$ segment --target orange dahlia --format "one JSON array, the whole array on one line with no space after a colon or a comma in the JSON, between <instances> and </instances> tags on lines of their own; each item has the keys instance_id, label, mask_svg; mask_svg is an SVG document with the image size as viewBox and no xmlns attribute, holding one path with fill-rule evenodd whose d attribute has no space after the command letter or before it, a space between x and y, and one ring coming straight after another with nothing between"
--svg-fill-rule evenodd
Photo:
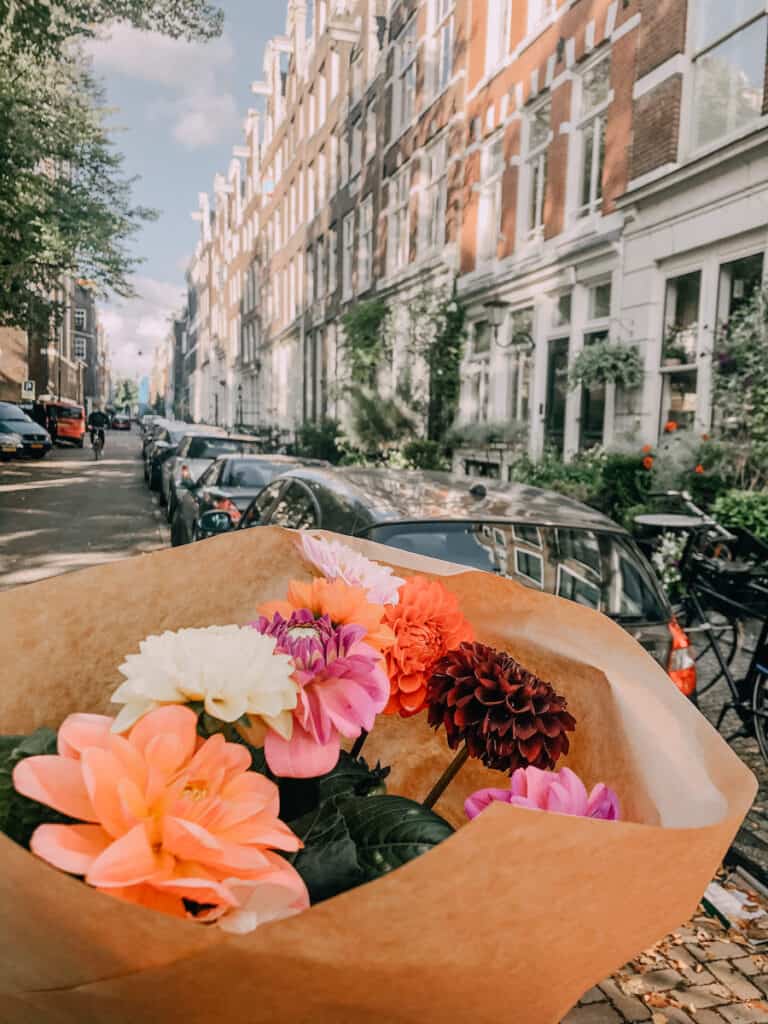
<instances>
[{"instance_id":1,"label":"orange dahlia","mask_svg":"<svg viewBox=\"0 0 768 1024\"><path fill-rule=\"evenodd\" d=\"M406 717L416 714L426 705L427 683L437 662L448 652L463 642L471 642L474 638L473 628L461 611L456 597L439 582L421 577L411 577L400 590L399 604L386 606L385 621L394 632L395 644L385 653L390 681L391 695L384 714L399 714Z\"/></svg>"},{"instance_id":2,"label":"orange dahlia","mask_svg":"<svg viewBox=\"0 0 768 1024\"><path fill-rule=\"evenodd\" d=\"M317 617L327 615L334 626L357 625L363 627L367 634L361 639L379 650L384 651L392 645L394 638L392 631L383 621L385 611L384 606L372 603L367 598L366 593L361 587L350 585L339 579L330 580L319 578L310 582L292 581L289 585L287 601L272 601L261 605L258 612L271 620L277 612L285 619L289 619L294 611L307 609Z\"/></svg>"}]
</instances>

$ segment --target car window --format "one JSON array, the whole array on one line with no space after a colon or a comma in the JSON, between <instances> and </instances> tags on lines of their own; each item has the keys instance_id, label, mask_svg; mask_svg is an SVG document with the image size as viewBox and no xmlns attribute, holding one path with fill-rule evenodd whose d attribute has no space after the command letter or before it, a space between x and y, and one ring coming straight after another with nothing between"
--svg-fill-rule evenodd
<instances>
[{"instance_id":1,"label":"car window","mask_svg":"<svg viewBox=\"0 0 768 1024\"><path fill-rule=\"evenodd\" d=\"M280 499L270 515L269 524L294 529L304 529L315 528L319 526L319 516L316 502L308 488L298 481L291 481L281 495Z\"/></svg>"},{"instance_id":2,"label":"car window","mask_svg":"<svg viewBox=\"0 0 768 1024\"><path fill-rule=\"evenodd\" d=\"M30 422L30 417L25 414L21 409L15 409L7 407L0 410L0 419L6 422Z\"/></svg>"},{"instance_id":3,"label":"car window","mask_svg":"<svg viewBox=\"0 0 768 1024\"><path fill-rule=\"evenodd\" d=\"M82 408L74 406L54 406L53 409L54 415L59 419L81 419L84 414Z\"/></svg>"},{"instance_id":4,"label":"car window","mask_svg":"<svg viewBox=\"0 0 768 1024\"><path fill-rule=\"evenodd\" d=\"M276 505L285 481L279 480L263 489L246 511L241 522L241 528L248 528L268 522L272 511Z\"/></svg>"},{"instance_id":5,"label":"car window","mask_svg":"<svg viewBox=\"0 0 768 1024\"><path fill-rule=\"evenodd\" d=\"M223 438L203 437L191 437L186 455L191 459L213 459L226 454L230 454L250 452L251 448L247 442Z\"/></svg>"},{"instance_id":6,"label":"car window","mask_svg":"<svg viewBox=\"0 0 768 1024\"><path fill-rule=\"evenodd\" d=\"M430 522L422 523L393 524L371 528L366 535L371 539L407 551L488 571L501 572L493 541L493 527L487 524L452 522ZM506 569L506 549L503 564Z\"/></svg>"},{"instance_id":7,"label":"car window","mask_svg":"<svg viewBox=\"0 0 768 1024\"><path fill-rule=\"evenodd\" d=\"M218 483L224 464L220 462L214 462L211 466L207 468L200 478L198 482L200 486L213 486Z\"/></svg>"},{"instance_id":8,"label":"car window","mask_svg":"<svg viewBox=\"0 0 768 1024\"><path fill-rule=\"evenodd\" d=\"M265 464L231 459L227 463L227 469L224 482L227 487L257 488L265 485L270 479L276 475L274 469Z\"/></svg>"}]
</instances>

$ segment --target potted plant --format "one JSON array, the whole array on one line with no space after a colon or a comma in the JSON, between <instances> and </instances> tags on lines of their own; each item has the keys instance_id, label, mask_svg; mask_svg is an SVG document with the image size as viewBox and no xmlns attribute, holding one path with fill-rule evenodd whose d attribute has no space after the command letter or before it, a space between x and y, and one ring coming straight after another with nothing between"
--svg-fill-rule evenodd
<instances>
[{"instance_id":1,"label":"potted plant","mask_svg":"<svg viewBox=\"0 0 768 1024\"><path fill-rule=\"evenodd\" d=\"M615 383L629 389L638 387L642 379L642 363L637 347L618 344L607 339L586 346L574 359L569 375L569 383L572 390L580 385L589 388L598 384Z\"/></svg>"},{"instance_id":2,"label":"potted plant","mask_svg":"<svg viewBox=\"0 0 768 1024\"><path fill-rule=\"evenodd\" d=\"M689 352L682 339L685 335L695 329L695 325L689 325L685 327L678 325L673 325L663 340L662 351L662 365L667 366L675 366L688 364L691 360Z\"/></svg>"}]
</instances>

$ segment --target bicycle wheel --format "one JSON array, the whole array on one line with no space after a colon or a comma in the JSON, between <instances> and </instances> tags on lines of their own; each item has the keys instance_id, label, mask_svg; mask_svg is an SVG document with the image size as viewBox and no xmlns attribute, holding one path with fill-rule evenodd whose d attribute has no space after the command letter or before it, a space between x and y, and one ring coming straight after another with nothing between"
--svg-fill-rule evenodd
<instances>
[{"instance_id":1,"label":"bicycle wheel","mask_svg":"<svg viewBox=\"0 0 768 1024\"><path fill-rule=\"evenodd\" d=\"M716 642L726 663L730 666L735 658L742 643L744 630L743 623L738 619L714 610L705 608L706 622L704 622L694 609L686 610L686 614L681 619L681 624L688 634L694 648L696 662L700 661L704 656L710 654L712 643Z\"/></svg>"},{"instance_id":2,"label":"bicycle wheel","mask_svg":"<svg viewBox=\"0 0 768 1024\"><path fill-rule=\"evenodd\" d=\"M753 729L762 757L768 764L768 674L758 670L752 695Z\"/></svg>"}]
</instances>

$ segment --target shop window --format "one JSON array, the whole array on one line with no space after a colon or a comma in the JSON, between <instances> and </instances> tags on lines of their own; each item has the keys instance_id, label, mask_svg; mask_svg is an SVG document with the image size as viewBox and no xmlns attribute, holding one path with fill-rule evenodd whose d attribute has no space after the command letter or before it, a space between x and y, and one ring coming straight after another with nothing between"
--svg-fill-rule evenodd
<instances>
[{"instance_id":1,"label":"shop window","mask_svg":"<svg viewBox=\"0 0 768 1024\"><path fill-rule=\"evenodd\" d=\"M757 290L762 286L764 270L764 257L763 252L721 265L720 271L720 283L718 301L718 319L721 324L725 324L749 302Z\"/></svg>"},{"instance_id":2,"label":"shop window","mask_svg":"<svg viewBox=\"0 0 768 1024\"><path fill-rule=\"evenodd\" d=\"M701 271L695 271L670 279L667 283L665 313L665 324L662 348L662 367L670 367L695 364L697 348L699 313L701 292Z\"/></svg>"},{"instance_id":3,"label":"shop window","mask_svg":"<svg viewBox=\"0 0 768 1024\"><path fill-rule=\"evenodd\" d=\"M659 433L663 434L666 423L675 422L679 428L693 428L696 416L697 396L697 370L694 368L676 372L662 374L662 404Z\"/></svg>"}]
</instances>

